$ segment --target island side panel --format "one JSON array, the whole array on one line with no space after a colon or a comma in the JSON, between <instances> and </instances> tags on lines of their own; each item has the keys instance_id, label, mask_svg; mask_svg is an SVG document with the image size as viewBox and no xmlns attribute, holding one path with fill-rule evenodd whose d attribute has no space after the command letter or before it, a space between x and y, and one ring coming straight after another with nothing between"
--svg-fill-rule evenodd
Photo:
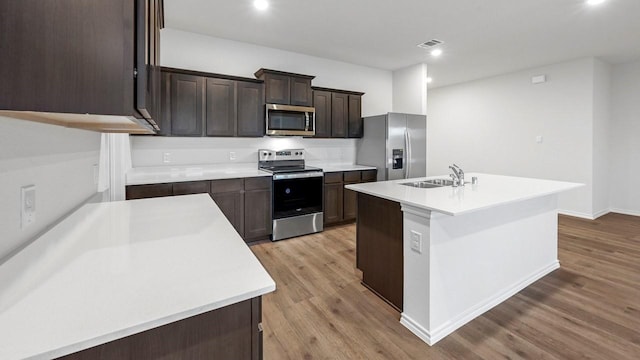
<instances>
[{"instance_id":1,"label":"island side panel","mask_svg":"<svg viewBox=\"0 0 640 360\"><path fill-rule=\"evenodd\" d=\"M405 305L401 322L426 342L431 345L488 310L499 304L527 286L559 267L557 255L557 195L550 195L456 216L451 216L433 212L423 211L423 216L417 216L421 209L403 205L405 233ZM422 254L412 250L409 237L412 230L423 234Z\"/></svg>"},{"instance_id":2,"label":"island side panel","mask_svg":"<svg viewBox=\"0 0 640 360\"><path fill-rule=\"evenodd\" d=\"M402 237L403 227L402 212L399 203L361 193L358 193L357 240L357 266L363 273L363 284L385 300L398 310L401 311L403 307L403 243Z\"/></svg>"},{"instance_id":3,"label":"island side panel","mask_svg":"<svg viewBox=\"0 0 640 360\"><path fill-rule=\"evenodd\" d=\"M258 328L261 321L261 296L218 309L106 343L59 358L66 360L105 360L128 359L148 360L161 358L165 360L194 359L235 359L262 360L262 331Z\"/></svg>"}]
</instances>

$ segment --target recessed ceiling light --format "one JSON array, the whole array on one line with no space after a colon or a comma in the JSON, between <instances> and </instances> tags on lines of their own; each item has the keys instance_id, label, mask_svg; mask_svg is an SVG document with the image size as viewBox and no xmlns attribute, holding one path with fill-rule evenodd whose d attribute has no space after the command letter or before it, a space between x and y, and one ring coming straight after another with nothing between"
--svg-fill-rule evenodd
<instances>
[{"instance_id":1,"label":"recessed ceiling light","mask_svg":"<svg viewBox=\"0 0 640 360\"><path fill-rule=\"evenodd\" d=\"M589 5L593 6L601 4L605 2L607 0L588 0L585 2Z\"/></svg>"},{"instance_id":2,"label":"recessed ceiling light","mask_svg":"<svg viewBox=\"0 0 640 360\"><path fill-rule=\"evenodd\" d=\"M437 57L441 55L442 55L443 51L440 49L435 49L431 51L431 55L435 57Z\"/></svg>"},{"instance_id":3,"label":"recessed ceiling light","mask_svg":"<svg viewBox=\"0 0 640 360\"><path fill-rule=\"evenodd\" d=\"M432 83L433 79L431 77L427 77L426 80L427 83Z\"/></svg>"},{"instance_id":4,"label":"recessed ceiling light","mask_svg":"<svg viewBox=\"0 0 640 360\"><path fill-rule=\"evenodd\" d=\"M256 9L261 10L266 10L269 6L269 4L267 0L254 0L253 4Z\"/></svg>"}]
</instances>

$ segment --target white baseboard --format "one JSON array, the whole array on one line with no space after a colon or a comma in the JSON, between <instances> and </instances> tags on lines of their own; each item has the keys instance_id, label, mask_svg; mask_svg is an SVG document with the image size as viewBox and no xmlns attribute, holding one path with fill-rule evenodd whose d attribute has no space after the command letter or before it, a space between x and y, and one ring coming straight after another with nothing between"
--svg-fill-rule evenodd
<instances>
[{"instance_id":1,"label":"white baseboard","mask_svg":"<svg viewBox=\"0 0 640 360\"><path fill-rule=\"evenodd\" d=\"M425 342L431 346L456 330L509 298L528 286L560 267L559 261L557 260L545 266L499 293L472 307L432 331L430 331L403 313L401 315L400 323Z\"/></svg>"},{"instance_id":2,"label":"white baseboard","mask_svg":"<svg viewBox=\"0 0 640 360\"><path fill-rule=\"evenodd\" d=\"M564 215L586 219L590 220L594 220L595 218L594 219L593 215L584 213L567 210L559 210L558 213Z\"/></svg>"},{"instance_id":3,"label":"white baseboard","mask_svg":"<svg viewBox=\"0 0 640 360\"><path fill-rule=\"evenodd\" d=\"M599 211L593 214L593 218L594 220L611 212L611 210L609 209L606 209Z\"/></svg>"},{"instance_id":4,"label":"white baseboard","mask_svg":"<svg viewBox=\"0 0 640 360\"><path fill-rule=\"evenodd\" d=\"M615 208L611 208L610 211L610 212L622 214L627 215L636 216L640 216L640 211L634 210L628 210Z\"/></svg>"}]
</instances>

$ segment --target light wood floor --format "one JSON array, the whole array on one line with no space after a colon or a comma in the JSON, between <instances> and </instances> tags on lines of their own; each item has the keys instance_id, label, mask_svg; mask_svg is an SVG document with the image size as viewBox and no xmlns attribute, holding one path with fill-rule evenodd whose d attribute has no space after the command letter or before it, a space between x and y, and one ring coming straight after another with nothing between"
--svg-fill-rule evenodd
<instances>
[{"instance_id":1,"label":"light wood floor","mask_svg":"<svg viewBox=\"0 0 640 360\"><path fill-rule=\"evenodd\" d=\"M360 284L361 274L355 267L355 225L336 227L318 234L272 243L262 243L251 247L276 282L278 290L263 297L264 354L265 360L282 359L610 359L640 359L640 218L615 214L609 214L595 221L591 221L561 216L559 223L559 248L560 268L473 321L431 347L422 342L399 323L399 314Z\"/></svg>"}]
</instances>

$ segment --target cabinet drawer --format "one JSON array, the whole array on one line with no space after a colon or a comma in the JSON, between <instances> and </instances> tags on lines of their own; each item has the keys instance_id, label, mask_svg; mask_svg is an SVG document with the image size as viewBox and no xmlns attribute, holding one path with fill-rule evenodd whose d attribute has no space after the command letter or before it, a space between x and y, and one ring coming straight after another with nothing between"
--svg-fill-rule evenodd
<instances>
[{"instance_id":1,"label":"cabinet drawer","mask_svg":"<svg viewBox=\"0 0 640 360\"><path fill-rule=\"evenodd\" d=\"M210 181L194 181L192 182L181 182L173 184L173 194L176 195L201 194L199 193L209 193L210 189Z\"/></svg>"},{"instance_id":2,"label":"cabinet drawer","mask_svg":"<svg viewBox=\"0 0 640 360\"><path fill-rule=\"evenodd\" d=\"M377 177L377 170L364 170L363 172L362 170L362 174L361 178L362 182L369 182L376 181Z\"/></svg>"},{"instance_id":3,"label":"cabinet drawer","mask_svg":"<svg viewBox=\"0 0 640 360\"><path fill-rule=\"evenodd\" d=\"M332 172L328 173L324 173L324 181L326 184L333 183L339 183L343 182L343 173L341 172Z\"/></svg>"},{"instance_id":4,"label":"cabinet drawer","mask_svg":"<svg viewBox=\"0 0 640 360\"><path fill-rule=\"evenodd\" d=\"M347 171L349 172L344 172L344 182L360 182L361 178L361 172L359 171Z\"/></svg>"},{"instance_id":5,"label":"cabinet drawer","mask_svg":"<svg viewBox=\"0 0 640 360\"><path fill-rule=\"evenodd\" d=\"M244 187L246 191L255 190L270 189L272 181L272 177L255 177L251 178L247 178L243 181L245 181Z\"/></svg>"},{"instance_id":6,"label":"cabinet drawer","mask_svg":"<svg viewBox=\"0 0 640 360\"><path fill-rule=\"evenodd\" d=\"M244 188L244 179L225 179L223 180L215 180L211 182L211 194L230 192L242 191Z\"/></svg>"}]
</instances>

